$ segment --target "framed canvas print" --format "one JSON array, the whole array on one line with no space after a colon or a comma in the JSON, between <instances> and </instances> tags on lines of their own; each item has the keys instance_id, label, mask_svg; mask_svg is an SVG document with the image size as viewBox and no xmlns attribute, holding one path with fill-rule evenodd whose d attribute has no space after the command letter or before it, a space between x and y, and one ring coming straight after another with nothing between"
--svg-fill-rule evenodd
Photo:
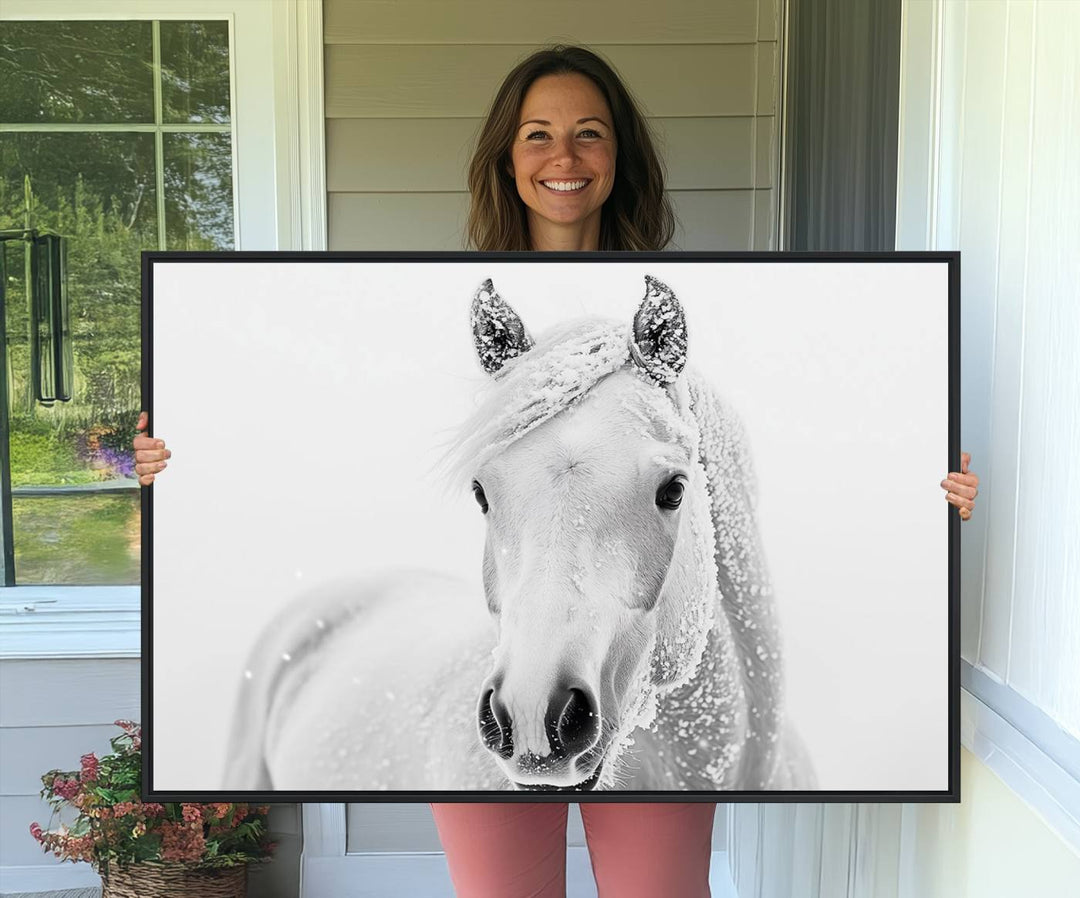
<instances>
[{"instance_id":1,"label":"framed canvas print","mask_svg":"<svg viewBox=\"0 0 1080 898\"><path fill-rule=\"evenodd\" d=\"M144 402L174 458L143 496L144 792L149 800L467 800L958 801L958 523L938 484L959 462L959 254L147 253L144 257Z\"/></svg>"}]
</instances>

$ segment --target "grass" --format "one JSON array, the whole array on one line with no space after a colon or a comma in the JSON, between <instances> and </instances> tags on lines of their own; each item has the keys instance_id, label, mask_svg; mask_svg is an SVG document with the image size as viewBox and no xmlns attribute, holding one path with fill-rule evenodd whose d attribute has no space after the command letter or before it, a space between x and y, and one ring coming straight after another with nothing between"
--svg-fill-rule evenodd
<instances>
[{"instance_id":1,"label":"grass","mask_svg":"<svg viewBox=\"0 0 1080 898\"><path fill-rule=\"evenodd\" d=\"M20 584L49 584L96 585L138 584L140 580L141 518L139 490L132 490L130 495L114 494L13 498L13 506L16 578Z\"/></svg>"}]
</instances>

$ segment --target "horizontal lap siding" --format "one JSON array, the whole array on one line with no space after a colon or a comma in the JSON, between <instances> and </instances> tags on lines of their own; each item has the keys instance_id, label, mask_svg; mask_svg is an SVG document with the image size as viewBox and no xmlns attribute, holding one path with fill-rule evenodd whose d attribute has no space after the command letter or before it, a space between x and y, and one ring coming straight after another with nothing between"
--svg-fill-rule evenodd
<instances>
[{"instance_id":1,"label":"horizontal lap siding","mask_svg":"<svg viewBox=\"0 0 1080 898\"><path fill-rule=\"evenodd\" d=\"M115 719L139 719L140 676L138 659L91 659L83 660L0 660L3 699L0 711L0 867L42 865L54 862L28 834L31 821L48 825L51 809L39 796L41 775L50 769L79 770L81 755L92 751L100 755L110 751L109 739L121 733L112 723Z\"/></svg>"},{"instance_id":2,"label":"horizontal lap siding","mask_svg":"<svg viewBox=\"0 0 1080 898\"><path fill-rule=\"evenodd\" d=\"M780 64L777 4L769 2L677 2L664 8L646 2L548 3L538 23L535 6L518 3L365 2L327 0L324 10L329 248L334 249L463 249L467 210L466 173L474 142L495 89L512 66L542 44L560 41L590 44L614 64L648 114L668 175L666 182L679 220L674 249L775 249L777 124ZM573 22L573 34L548 33L546 22Z\"/></svg>"},{"instance_id":3,"label":"horizontal lap siding","mask_svg":"<svg viewBox=\"0 0 1080 898\"><path fill-rule=\"evenodd\" d=\"M503 77L534 48L518 46L379 46L329 45L326 49L326 117L469 117L483 115ZM610 60L651 116L711 116L752 115L757 111L756 68L771 66L771 52L763 49L759 65L754 44L718 45L597 46L593 48Z\"/></svg>"},{"instance_id":4,"label":"horizontal lap siding","mask_svg":"<svg viewBox=\"0 0 1080 898\"><path fill-rule=\"evenodd\" d=\"M140 668L138 659L120 659L110 660L88 659L84 660L0 660L0 678L3 682L4 701L0 704L0 727L48 727L110 724L118 718L139 719Z\"/></svg>"},{"instance_id":5,"label":"horizontal lap siding","mask_svg":"<svg viewBox=\"0 0 1080 898\"><path fill-rule=\"evenodd\" d=\"M44 853L28 832L31 821L49 827L51 807L40 798L41 775L51 769L79 770L81 756L92 751L100 756L111 752L110 740L122 732L112 723L118 719L141 720L140 659L89 659L0 660L0 683L3 699L0 703L0 884L4 878L3 867L46 867L59 862ZM253 869L248 895L270 896L295 894L300 850L299 805L273 805L270 816L271 836L279 846L274 863ZM221 738L219 733L206 738Z\"/></svg>"},{"instance_id":6,"label":"horizontal lap siding","mask_svg":"<svg viewBox=\"0 0 1080 898\"><path fill-rule=\"evenodd\" d=\"M453 192L466 190L466 173L472 144L483 122L481 117L405 119L329 119L326 128L328 187L329 193L368 192ZM672 190L764 188L773 186L771 162L768 150L772 137L772 118L758 119L759 143L754 151L754 116L653 118L650 122L668 172L666 186Z\"/></svg>"},{"instance_id":7,"label":"horizontal lap siding","mask_svg":"<svg viewBox=\"0 0 1080 898\"><path fill-rule=\"evenodd\" d=\"M100 755L111 750L109 740L120 734L120 730L111 724L6 727L0 728L0 795L37 795L42 786L40 775L51 769L75 770L80 767L80 756L92 751Z\"/></svg>"},{"instance_id":8,"label":"horizontal lap siding","mask_svg":"<svg viewBox=\"0 0 1080 898\"><path fill-rule=\"evenodd\" d=\"M757 0L669 0L664 5L651 0L627 0L583 3L578 0L549 0L540 6L532 0L456 0L452 4L442 0L326 0L324 7L324 35L327 44L465 44L475 46L489 44L522 44L530 46L561 40L589 44L661 44L754 42L759 27L770 28L770 4L759 4ZM569 31L558 31L562 26L573 26Z\"/></svg>"},{"instance_id":9,"label":"horizontal lap siding","mask_svg":"<svg viewBox=\"0 0 1080 898\"><path fill-rule=\"evenodd\" d=\"M461 236L468 208L468 194L463 191L420 193L339 193L329 195L329 249L334 250L462 250ZM768 198L770 190L670 191L670 196L678 221L674 242L679 250L698 250L738 247L748 248L755 223L755 194ZM769 213L767 200L757 206L764 222Z\"/></svg>"},{"instance_id":10,"label":"horizontal lap siding","mask_svg":"<svg viewBox=\"0 0 1080 898\"><path fill-rule=\"evenodd\" d=\"M339 250L463 250L467 208L466 173L474 142L496 88L512 66L540 46L559 42L587 44L612 62L646 111L667 171L667 186L679 222L672 248L691 250L776 249L779 82L779 0L673 0L664 6L648 0L582 2L553 0L544 4L482 0L327 0L324 4L326 139L329 249ZM350 851L438 850L433 825L426 805L350 805L347 845Z\"/></svg>"}]
</instances>

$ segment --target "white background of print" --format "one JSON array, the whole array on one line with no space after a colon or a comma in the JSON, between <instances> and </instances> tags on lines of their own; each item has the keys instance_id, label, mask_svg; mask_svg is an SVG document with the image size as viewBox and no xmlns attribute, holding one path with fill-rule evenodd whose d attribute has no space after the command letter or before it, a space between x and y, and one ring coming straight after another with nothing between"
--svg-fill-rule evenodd
<instances>
[{"instance_id":1,"label":"white background of print","mask_svg":"<svg viewBox=\"0 0 1080 898\"><path fill-rule=\"evenodd\" d=\"M445 441L473 407L486 379L475 358L467 321L472 294L487 276L535 335L571 317L596 315L630 321L644 293L645 272L670 284L687 310L691 364L701 369L744 419L757 472L762 542L775 586L786 653L789 713L811 751L822 790L935 790L947 788L947 512L939 482L947 470L947 276L945 263L275 262L215 262L154 265L153 426L175 455L154 489L154 788L162 790L221 789L227 732L244 663L265 621L301 592L328 581L395 567L427 567L474 581L479 601L484 522L469 491L451 492L433 471Z\"/></svg>"}]
</instances>

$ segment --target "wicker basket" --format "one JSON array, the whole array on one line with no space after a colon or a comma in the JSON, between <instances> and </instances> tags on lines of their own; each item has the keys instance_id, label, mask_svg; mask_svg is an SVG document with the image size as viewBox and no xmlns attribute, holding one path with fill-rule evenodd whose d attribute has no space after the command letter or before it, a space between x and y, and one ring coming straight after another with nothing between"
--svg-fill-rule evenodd
<instances>
[{"instance_id":1,"label":"wicker basket","mask_svg":"<svg viewBox=\"0 0 1080 898\"><path fill-rule=\"evenodd\" d=\"M199 870L184 864L174 863L136 863L123 870L114 867L107 875L102 874L102 898L245 898L247 879L247 865L241 865L209 870Z\"/></svg>"}]
</instances>

